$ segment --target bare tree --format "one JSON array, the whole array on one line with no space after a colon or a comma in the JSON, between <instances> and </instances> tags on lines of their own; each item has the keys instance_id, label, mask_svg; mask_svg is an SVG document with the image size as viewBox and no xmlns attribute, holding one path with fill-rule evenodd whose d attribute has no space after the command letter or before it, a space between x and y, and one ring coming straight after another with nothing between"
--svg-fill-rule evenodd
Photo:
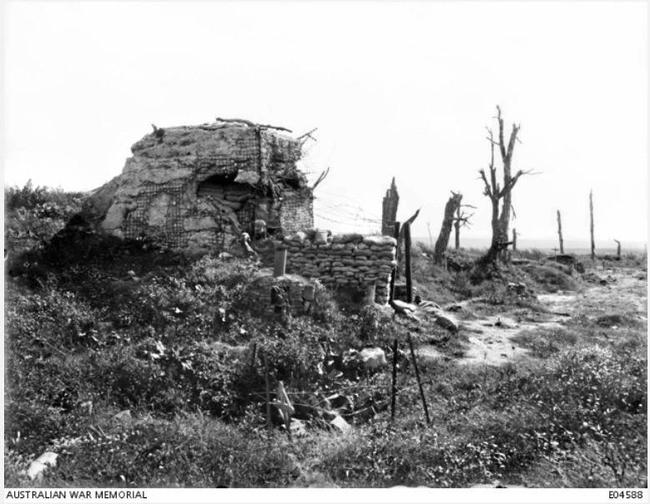
<instances>
[{"instance_id":1,"label":"bare tree","mask_svg":"<svg viewBox=\"0 0 650 504\"><path fill-rule=\"evenodd\" d=\"M449 238L454 220L454 216L460 207L462 198L462 194L451 191L452 195L447 202L445 206L443 220L440 232L436 241L434 249L433 260L434 264L441 264L443 260L445 252L448 246Z\"/></svg>"},{"instance_id":2,"label":"bare tree","mask_svg":"<svg viewBox=\"0 0 650 504\"><path fill-rule=\"evenodd\" d=\"M558 229L559 245L559 249L561 254L564 254L564 246L562 230L561 214L559 210L557 210L557 221Z\"/></svg>"},{"instance_id":3,"label":"bare tree","mask_svg":"<svg viewBox=\"0 0 650 504\"><path fill-rule=\"evenodd\" d=\"M593 204L593 192L594 191L590 190L589 198L590 220L590 227L591 249L591 260L594 261L595 259L595 250L594 227Z\"/></svg>"},{"instance_id":4,"label":"bare tree","mask_svg":"<svg viewBox=\"0 0 650 504\"><path fill-rule=\"evenodd\" d=\"M512 160L515 144L518 140L519 125L513 124L507 143L504 137L504 122L501 116L501 109L497 105L498 141L494 139L494 132L488 128L488 140L490 144L491 154L489 168L489 177L484 169L479 170L480 177L484 184L484 194L489 197L492 208L491 226L492 230L492 238L490 247L486 255L479 260L482 265L495 264L501 252L506 250L509 244L508 237L508 231L512 209L512 191L521 176L531 172L519 170L513 175L512 170ZM497 169L495 165L495 157L494 153L495 147L498 147L502 163L503 173L502 184L497 179Z\"/></svg>"},{"instance_id":5,"label":"bare tree","mask_svg":"<svg viewBox=\"0 0 650 504\"><path fill-rule=\"evenodd\" d=\"M473 217L473 213L469 214L464 211L463 208L471 208L475 209L476 207L469 205L463 204L458 207L455 215L453 221L454 230L455 234L455 248L457 251L460 247L460 229L463 227L470 227L471 223L468 221Z\"/></svg>"}]
</instances>

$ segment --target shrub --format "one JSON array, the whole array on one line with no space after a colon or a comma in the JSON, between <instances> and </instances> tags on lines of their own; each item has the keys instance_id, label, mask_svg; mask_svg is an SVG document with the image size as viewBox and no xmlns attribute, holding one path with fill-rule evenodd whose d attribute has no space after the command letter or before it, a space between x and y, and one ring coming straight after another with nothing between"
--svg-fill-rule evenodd
<instances>
[{"instance_id":1,"label":"shrub","mask_svg":"<svg viewBox=\"0 0 650 504\"><path fill-rule=\"evenodd\" d=\"M559 290L577 290L579 284L568 275L556 267L532 263L523 267L523 268L540 287L549 292L556 292Z\"/></svg>"},{"instance_id":2,"label":"shrub","mask_svg":"<svg viewBox=\"0 0 650 504\"><path fill-rule=\"evenodd\" d=\"M5 229L6 247L11 250L24 250L44 243L50 239L64 226L67 220L80 210L83 193L70 193L57 189L53 190L45 187L34 187L29 180L23 188L13 187L5 188L5 207L6 225Z\"/></svg>"}]
</instances>

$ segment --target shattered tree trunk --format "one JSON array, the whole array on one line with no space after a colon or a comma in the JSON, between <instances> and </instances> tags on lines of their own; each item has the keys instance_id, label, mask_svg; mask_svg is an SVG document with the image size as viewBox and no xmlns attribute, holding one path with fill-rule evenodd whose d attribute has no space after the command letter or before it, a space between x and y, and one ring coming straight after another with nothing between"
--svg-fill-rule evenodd
<instances>
[{"instance_id":1,"label":"shattered tree trunk","mask_svg":"<svg viewBox=\"0 0 650 504\"><path fill-rule=\"evenodd\" d=\"M471 205L459 205L456 211L453 221L453 225L455 232L455 248L457 251L460 247L460 229L465 226L471 226L469 221L474 214L466 214L461 208L466 207L476 208Z\"/></svg>"},{"instance_id":2,"label":"shattered tree trunk","mask_svg":"<svg viewBox=\"0 0 650 504\"><path fill-rule=\"evenodd\" d=\"M396 220L399 198L395 182L395 178L393 177L390 188L386 192L384 199L383 197L382 214L382 235L392 236L394 231L394 224Z\"/></svg>"},{"instance_id":3,"label":"shattered tree trunk","mask_svg":"<svg viewBox=\"0 0 650 504\"><path fill-rule=\"evenodd\" d=\"M595 259L595 251L594 228L593 205L593 191L590 191L589 197L590 219L590 227L591 249L591 260L594 261Z\"/></svg>"},{"instance_id":4,"label":"shattered tree trunk","mask_svg":"<svg viewBox=\"0 0 650 504\"><path fill-rule=\"evenodd\" d=\"M445 252L448 246L449 238L454 220L454 215L460 207L462 198L462 194L452 192L452 195L445 205L444 215L442 225L434 249L433 260L434 264L442 264Z\"/></svg>"},{"instance_id":5,"label":"shattered tree trunk","mask_svg":"<svg viewBox=\"0 0 650 504\"><path fill-rule=\"evenodd\" d=\"M479 261L479 265L484 266L489 264L496 265L496 261L500 257L505 260L508 244L508 232L512 207L512 191L520 176L528 172L520 170L513 176L511 168L512 164L512 159L515 143L518 139L519 125L513 124L507 145L504 138L504 122L501 116L501 110L497 105L498 135L498 141L494 140L493 132L488 128L489 140L491 147L491 159L489 167L489 182L485 170L481 169L479 172L484 183L484 194L490 198L492 209L491 225L492 229L492 239L490 249ZM495 145L499 149L503 167L503 185L501 186L497 180L494 162L494 151Z\"/></svg>"},{"instance_id":6,"label":"shattered tree trunk","mask_svg":"<svg viewBox=\"0 0 650 504\"><path fill-rule=\"evenodd\" d=\"M559 210L557 210L557 219L558 229L559 245L559 249L561 254L564 254L564 245L562 231L561 214Z\"/></svg>"},{"instance_id":7,"label":"shattered tree trunk","mask_svg":"<svg viewBox=\"0 0 650 504\"><path fill-rule=\"evenodd\" d=\"M614 239L617 245L617 249L616 256L619 261L621 258L621 242L618 240Z\"/></svg>"},{"instance_id":8,"label":"shattered tree trunk","mask_svg":"<svg viewBox=\"0 0 650 504\"><path fill-rule=\"evenodd\" d=\"M513 251L517 251L517 231L514 227L512 233L512 249Z\"/></svg>"}]
</instances>

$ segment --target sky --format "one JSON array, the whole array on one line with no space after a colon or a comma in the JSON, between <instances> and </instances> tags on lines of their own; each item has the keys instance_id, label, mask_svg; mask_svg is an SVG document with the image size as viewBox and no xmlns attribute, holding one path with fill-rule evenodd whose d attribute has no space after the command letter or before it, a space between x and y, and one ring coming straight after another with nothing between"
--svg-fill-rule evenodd
<instances>
[{"instance_id":1,"label":"sky","mask_svg":"<svg viewBox=\"0 0 650 504\"><path fill-rule=\"evenodd\" d=\"M597 243L612 247L614 238L627 242L645 242L647 237L648 95L648 15L646 2L452 2L294 1L196 2L34 2L13 0L4 4L4 113L3 164L5 185L22 185L30 178L34 184L73 190L92 190L121 172L132 144L151 131L151 122L161 127L211 122L216 117L236 117L288 127L298 135L317 127L315 142L308 142L302 166L312 181L328 166L331 173L316 190L316 225L336 231L378 231L383 195L395 176L400 196L399 220L422 208L413 230L415 236L438 235L444 206L451 190L463 192L465 202L475 206L472 228L462 231L470 239L490 236L490 205L477 174L490 160L485 127L495 127L496 104L501 106L508 130L513 122L522 125L512 168L537 172L521 178L513 195L519 239L554 238L556 231L556 210L561 209L565 239L589 244L588 194L593 189Z\"/></svg>"}]
</instances>

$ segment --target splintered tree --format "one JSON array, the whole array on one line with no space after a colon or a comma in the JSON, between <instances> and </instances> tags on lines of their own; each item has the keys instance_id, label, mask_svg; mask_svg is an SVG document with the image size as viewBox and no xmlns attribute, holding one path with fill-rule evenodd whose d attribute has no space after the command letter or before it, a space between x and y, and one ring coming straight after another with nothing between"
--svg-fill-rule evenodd
<instances>
[{"instance_id":1,"label":"splintered tree","mask_svg":"<svg viewBox=\"0 0 650 504\"><path fill-rule=\"evenodd\" d=\"M445 252L448 246L449 239L454 220L454 216L461 206L462 194L460 193L456 193L452 191L452 195L447 202L445 206L443 220L440 232L437 239L434 249L433 260L434 264L441 264L443 260Z\"/></svg>"},{"instance_id":2,"label":"splintered tree","mask_svg":"<svg viewBox=\"0 0 650 504\"><path fill-rule=\"evenodd\" d=\"M558 209L557 211L557 221L558 229L559 245L559 249L561 254L564 254L564 246L562 230L561 215L560 211Z\"/></svg>"},{"instance_id":3,"label":"splintered tree","mask_svg":"<svg viewBox=\"0 0 650 504\"><path fill-rule=\"evenodd\" d=\"M460 229L463 227L470 227L471 225L469 221L473 216L473 213L469 214L464 211L463 208L471 208L475 209L476 207L469 205L460 205L457 209L453 221L454 230L455 234L455 248L457 251L460 247Z\"/></svg>"},{"instance_id":4,"label":"splintered tree","mask_svg":"<svg viewBox=\"0 0 650 504\"><path fill-rule=\"evenodd\" d=\"M399 195L396 187L395 178L393 177L390 188L387 190L382 203L382 235L392 236L394 231L394 223L396 222L396 218L399 201Z\"/></svg>"},{"instance_id":5,"label":"splintered tree","mask_svg":"<svg viewBox=\"0 0 650 504\"><path fill-rule=\"evenodd\" d=\"M512 175L512 160L515 144L518 140L519 125L513 124L507 143L504 137L504 122L501 116L501 108L497 106L498 140L495 140L493 131L488 128L489 139L491 154L490 163L488 168L489 176L484 169L479 170L480 176L484 184L484 193L490 200L492 208L492 216L491 220L492 236L490 247L488 251L478 262L482 265L496 265L497 260L511 242L508 241L508 232L512 206L512 192L519 178L528 172L520 170ZM503 179L501 184L498 180L494 153L495 147L498 147L503 167Z\"/></svg>"}]
</instances>

